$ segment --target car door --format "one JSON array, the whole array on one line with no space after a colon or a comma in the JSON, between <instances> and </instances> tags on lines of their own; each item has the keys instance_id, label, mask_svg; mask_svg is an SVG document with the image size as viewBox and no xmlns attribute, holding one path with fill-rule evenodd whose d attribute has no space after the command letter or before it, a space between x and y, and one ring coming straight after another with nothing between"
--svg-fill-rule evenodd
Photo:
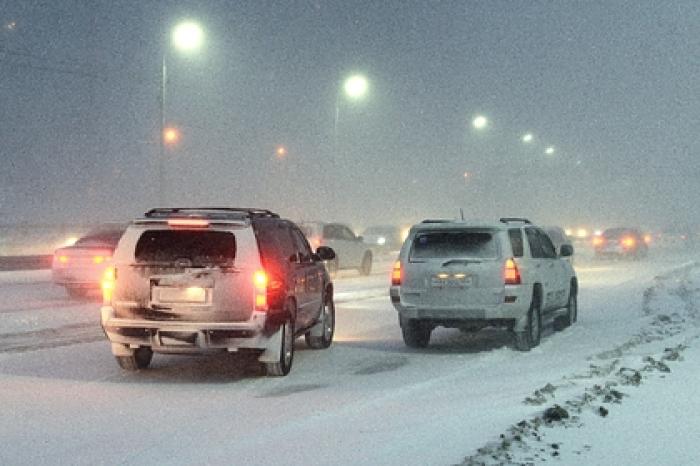
<instances>
[{"instance_id":1,"label":"car door","mask_svg":"<svg viewBox=\"0 0 700 466\"><path fill-rule=\"evenodd\" d=\"M366 246L362 241L360 237L357 237L351 229L344 225L338 225L338 235L343 241L347 243L348 251L348 262L346 265L349 267L358 267L361 265L362 259Z\"/></svg>"},{"instance_id":2,"label":"car door","mask_svg":"<svg viewBox=\"0 0 700 466\"><path fill-rule=\"evenodd\" d=\"M298 309L297 318L297 328L305 328L309 326L317 319L321 306L322 297L323 271L323 266L322 262L314 260L313 254L308 242L302 232L297 228L290 224L289 229L298 259L295 263L298 273L299 278L297 290L297 305Z\"/></svg>"},{"instance_id":3,"label":"car door","mask_svg":"<svg viewBox=\"0 0 700 466\"><path fill-rule=\"evenodd\" d=\"M551 288L548 292L549 296L548 300L550 309L557 309L564 306L568 297L566 292L568 277L564 260L557 253L557 251L548 235L542 229L536 229L539 239L544 258L550 279Z\"/></svg>"},{"instance_id":4,"label":"car door","mask_svg":"<svg viewBox=\"0 0 700 466\"><path fill-rule=\"evenodd\" d=\"M350 242L343 238L342 229L342 225L336 224L326 224L323 228L323 244L332 248L336 254L336 259L339 268L348 268L353 267L352 262L353 253Z\"/></svg>"},{"instance_id":5,"label":"car door","mask_svg":"<svg viewBox=\"0 0 700 466\"><path fill-rule=\"evenodd\" d=\"M556 290L556 285L552 283L554 277L554 273L553 269L554 265L552 258L547 256L542 243L542 237L536 228L530 227L525 229L527 240L530 248L532 265L530 269L533 272L534 278L533 282L538 282L542 285L541 308L542 313L548 312L554 305L554 293Z\"/></svg>"}]
</instances>

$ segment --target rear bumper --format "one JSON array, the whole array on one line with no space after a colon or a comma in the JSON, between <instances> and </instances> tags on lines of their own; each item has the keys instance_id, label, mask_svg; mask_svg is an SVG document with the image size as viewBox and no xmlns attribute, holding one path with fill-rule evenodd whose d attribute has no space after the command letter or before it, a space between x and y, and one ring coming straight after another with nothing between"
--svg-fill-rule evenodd
<instances>
[{"instance_id":1,"label":"rear bumper","mask_svg":"<svg viewBox=\"0 0 700 466\"><path fill-rule=\"evenodd\" d=\"M426 305L415 305L408 303L403 299L400 286L391 286L389 295L392 303L402 319L416 319L432 321L438 325L443 325L449 327L457 327L460 322L469 323L494 323L501 321L517 330L524 328L526 318L530 305L531 292L522 286L512 287L506 287L499 303L495 304L481 305L466 302L456 306L442 307Z\"/></svg>"},{"instance_id":2,"label":"rear bumper","mask_svg":"<svg viewBox=\"0 0 700 466\"><path fill-rule=\"evenodd\" d=\"M134 348L147 345L157 352L195 353L210 350L222 350L235 351L239 349L255 349L264 350L269 346L270 336L266 329L267 314L260 312L254 312L250 319L244 322L203 322L157 321L116 318L112 306L102 306L101 311L101 325L111 343Z\"/></svg>"}]
</instances>

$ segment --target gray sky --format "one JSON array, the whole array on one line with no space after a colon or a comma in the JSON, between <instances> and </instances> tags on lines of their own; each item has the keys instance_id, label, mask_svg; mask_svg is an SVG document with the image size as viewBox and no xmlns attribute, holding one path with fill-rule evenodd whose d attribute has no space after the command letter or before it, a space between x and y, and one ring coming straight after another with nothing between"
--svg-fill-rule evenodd
<instances>
[{"instance_id":1,"label":"gray sky","mask_svg":"<svg viewBox=\"0 0 700 466\"><path fill-rule=\"evenodd\" d=\"M258 206L271 208L288 217L342 220L358 225L413 221L424 217L455 216L461 206L467 216L492 217L522 215L544 223L605 225L628 223L649 227L697 222L700 139L700 2L694 1L345 1L63 1L0 0L0 183L1 223L24 222L58 223L129 219L158 203L158 100L161 59L165 53L169 77L166 89L166 119L182 130L182 141L165 153L165 204ZM169 45L169 30L182 18L196 18L205 29L206 41L197 56L184 56ZM369 94L360 102L350 102L340 93L341 80L356 70L370 79ZM474 131L469 124L475 114L490 118L486 131ZM289 151L282 161L274 156L280 143ZM518 139L530 130L535 140L527 146ZM554 156L543 154L547 145L555 146ZM340 120L333 132L336 101Z\"/></svg>"}]
</instances>

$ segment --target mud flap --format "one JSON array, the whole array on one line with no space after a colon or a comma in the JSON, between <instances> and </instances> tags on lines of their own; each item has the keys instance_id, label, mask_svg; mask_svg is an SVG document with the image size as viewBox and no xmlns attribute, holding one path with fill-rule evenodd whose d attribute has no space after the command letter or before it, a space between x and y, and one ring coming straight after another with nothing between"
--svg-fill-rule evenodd
<instances>
[{"instance_id":1,"label":"mud flap","mask_svg":"<svg viewBox=\"0 0 700 466\"><path fill-rule=\"evenodd\" d=\"M111 346L112 352L114 356L134 356L134 349L130 348L128 345L116 343L112 343Z\"/></svg>"},{"instance_id":2,"label":"mud flap","mask_svg":"<svg viewBox=\"0 0 700 466\"><path fill-rule=\"evenodd\" d=\"M277 331L272 334L269 338L265 349L259 357L257 361L264 363L272 363L279 362L281 357L282 342L283 334L283 326L280 326Z\"/></svg>"},{"instance_id":3,"label":"mud flap","mask_svg":"<svg viewBox=\"0 0 700 466\"><path fill-rule=\"evenodd\" d=\"M324 336L324 324L323 320L319 320L314 326L310 328L308 332L312 337L316 337L320 338Z\"/></svg>"},{"instance_id":4,"label":"mud flap","mask_svg":"<svg viewBox=\"0 0 700 466\"><path fill-rule=\"evenodd\" d=\"M514 332L523 332L526 330L527 324L527 312L526 314L517 319L516 319L515 323L513 327Z\"/></svg>"}]
</instances>

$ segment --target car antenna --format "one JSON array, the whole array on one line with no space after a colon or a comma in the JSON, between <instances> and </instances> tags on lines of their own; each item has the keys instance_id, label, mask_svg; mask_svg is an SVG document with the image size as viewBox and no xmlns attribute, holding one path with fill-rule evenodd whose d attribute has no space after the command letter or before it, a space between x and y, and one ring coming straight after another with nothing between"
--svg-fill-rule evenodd
<instances>
[{"instance_id":1,"label":"car antenna","mask_svg":"<svg viewBox=\"0 0 700 466\"><path fill-rule=\"evenodd\" d=\"M460 214L461 220L464 220L464 215L463 210L460 206Z\"/></svg>"}]
</instances>

